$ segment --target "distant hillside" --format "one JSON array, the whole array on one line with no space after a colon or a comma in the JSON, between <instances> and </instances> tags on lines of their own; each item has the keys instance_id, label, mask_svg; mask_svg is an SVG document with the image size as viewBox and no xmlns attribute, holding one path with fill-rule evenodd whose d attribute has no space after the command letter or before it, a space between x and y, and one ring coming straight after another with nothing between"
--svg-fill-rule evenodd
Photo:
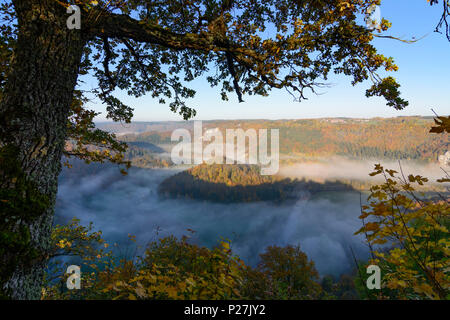
<instances>
[{"instance_id":1,"label":"distant hillside","mask_svg":"<svg viewBox=\"0 0 450 320\"><path fill-rule=\"evenodd\" d=\"M241 128L245 130L249 129L278 128L280 132L280 154L292 156L291 160L283 160L294 162L301 158L329 157L335 155L356 159L388 159L392 160L409 159L428 161L437 161L438 157L450 149L448 134L430 134L429 130L433 124L432 118L416 117L399 117L393 118L356 119L340 118L289 120L243 120L203 121L203 129L218 128L225 138L225 130ZM192 129L193 121L188 122L136 123L126 124L126 129L120 129L120 124L101 124L101 128L118 132L141 132L136 134L124 134L119 137L124 141L158 144L171 144L170 138L172 130L179 128ZM145 132L141 130L150 130Z\"/></svg>"}]
</instances>

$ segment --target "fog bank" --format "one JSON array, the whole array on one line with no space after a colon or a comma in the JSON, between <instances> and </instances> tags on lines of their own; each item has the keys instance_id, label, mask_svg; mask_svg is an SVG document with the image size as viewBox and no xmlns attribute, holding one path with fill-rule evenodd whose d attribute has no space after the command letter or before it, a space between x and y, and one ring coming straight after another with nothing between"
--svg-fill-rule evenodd
<instances>
[{"instance_id":1,"label":"fog bank","mask_svg":"<svg viewBox=\"0 0 450 320\"><path fill-rule=\"evenodd\" d=\"M361 238L352 235L361 226L358 218L360 211L358 193L347 192L321 193L287 206L278 206L268 203L222 204L186 199L161 199L157 193L157 186L163 180L177 171L171 170L153 170L131 169L128 176L121 176L117 169L109 168L95 174L72 178L61 177L56 208L56 223L64 223L74 217L80 218L83 224L93 222L96 230L102 230L105 240L125 244L128 234L135 235L139 244L145 244L159 237L173 234L178 237L189 234L188 228L197 231L190 241L211 247L222 238L232 239L232 250L249 264L254 265L258 262L258 255L269 245L300 245L310 259L314 260L320 273L337 275L347 272L353 268L353 261L349 249L351 245L359 259L367 258L367 250Z\"/></svg>"},{"instance_id":2,"label":"fog bank","mask_svg":"<svg viewBox=\"0 0 450 320\"><path fill-rule=\"evenodd\" d=\"M299 163L287 166L281 166L279 173L280 175L293 178L302 178L307 177L312 179L329 180L335 179L356 180L381 181L381 176L375 177L370 177L369 173L373 171L374 165L378 163L387 169L392 169L401 172L399 162L382 160L364 160L360 161L354 160L349 160L339 157L332 157L328 159L324 159L320 162L311 162ZM406 177L410 174L421 175L428 178L432 181L443 177L444 174L438 162L434 163L421 164L411 161L405 160L400 162L402 170Z\"/></svg>"}]
</instances>

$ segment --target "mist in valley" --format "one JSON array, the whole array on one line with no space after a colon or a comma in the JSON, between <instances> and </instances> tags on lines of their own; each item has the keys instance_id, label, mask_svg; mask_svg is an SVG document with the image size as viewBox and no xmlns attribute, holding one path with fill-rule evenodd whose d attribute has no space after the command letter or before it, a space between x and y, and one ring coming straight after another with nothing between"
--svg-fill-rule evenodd
<instances>
[{"instance_id":1,"label":"mist in valley","mask_svg":"<svg viewBox=\"0 0 450 320\"><path fill-rule=\"evenodd\" d=\"M247 264L254 265L258 262L258 256L268 245L299 245L315 263L320 275L350 273L354 267L354 262L350 248L354 251L358 259L368 259L368 251L362 237L353 235L360 227L360 192L321 192L310 196L303 190L299 201L284 205L277 205L266 202L224 204L188 199L167 199L159 196L157 190L159 183L168 177L180 171L173 169L142 169L132 168L127 176L122 176L117 168L106 167L88 175L73 175L65 169L61 176L57 201L55 223L64 224L74 217L79 218L84 226L93 221L95 230L101 230L108 243L118 243L118 247L123 249L129 247L128 234L135 235L138 244L143 245L160 237L171 235L177 236L188 235L191 242L210 247L222 239L231 239L233 252L241 257ZM363 179L368 178L368 174L373 167L373 162L334 162L327 164L302 164L281 168L280 173L285 176L296 177ZM420 168L424 174L429 173L437 174L439 168L437 166L431 171L425 167ZM420 167L407 165L402 167L407 173L411 169L416 170ZM188 229L196 230L193 235ZM362 194L363 202L367 195Z\"/></svg>"},{"instance_id":2,"label":"mist in valley","mask_svg":"<svg viewBox=\"0 0 450 320\"><path fill-rule=\"evenodd\" d=\"M396 170L399 174L403 171L406 178L409 174L420 175L429 178L431 183L438 179L442 178L445 174L439 163L435 162L422 163L415 161L408 160L396 161L379 159L371 160L349 160L342 157L335 156L328 158L323 158L318 161L297 163L292 165L280 167L279 175L292 178L306 178L321 180L337 180L341 179L348 180L359 180L363 181L367 180L378 183L384 179L380 176L373 177L369 177L369 173L373 171L375 164L381 164L384 168Z\"/></svg>"}]
</instances>

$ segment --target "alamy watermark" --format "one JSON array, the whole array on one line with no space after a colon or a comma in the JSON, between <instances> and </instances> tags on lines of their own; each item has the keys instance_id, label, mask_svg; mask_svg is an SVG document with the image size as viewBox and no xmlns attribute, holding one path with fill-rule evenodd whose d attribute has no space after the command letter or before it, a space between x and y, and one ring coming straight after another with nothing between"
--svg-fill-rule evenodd
<instances>
[{"instance_id":1,"label":"alamy watermark","mask_svg":"<svg viewBox=\"0 0 450 320\"><path fill-rule=\"evenodd\" d=\"M381 269L376 265L369 265L367 268L367 274L372 274L367 278L366 283L366 285L369 290L371 290L375 289L380 290L381 288Z\"/></svg>"},{"instance_id":2,"label":"alamy watermark","mask_svg":"<svg viewBox=\"0 0 450 320\"><path fill-rule=\"evenodd\" d=\"M373 4L375 5L372 5L367 9L365 19L366 25L369 29L374 30L381 30L381 22L382 24L381 11L380 6Z\"/></svg>"},{"instance_id":3,"label":"alamy watermark","mask_svg":"<svg viewBox=\"0 0 450 320\"><path fill-rule=\"evenodd\" d=\"M75 5L69 5L67 9L67 14L70 14L66 21L67 28L71 30L76 29L78 30L81 29L81 11L79 6Z\"/></svg>"},{"instance_id":4,"label":"alamy watermark","mask_svg":"<svg viewBox=\"0 0 450 320\"><path fill-rule=\"evenodd\" d=\"M81 289L81 271L79 266L75 265L71 265L67 268L66 273L70 275L66 281L66 285L69 290L77 289L77 290Z\"/></svg>"},{"instance_id":5,"label":"alamy watermark","mask_svg":"<svg viewBox=\"0 0 450 320\"><path fill-rule=\"evenodd\" d=\"M209 129L203 132L202 121L194 121L193 138L189 130L185 129L177 129L172 132L171 142L180 142L172 148L171 159L175 164L200 164L204 163L211 164L215 163L218 164L259 164L261 167L261 175L272 175L277 173L279 169L279 129L270 129L270 156L268 150L268 143L269 137L267 129L247 129L245 132L242 128L234 129L226 129L225 140L221 131L217 128L213 129Z\"/></svg>"}]
</instances>

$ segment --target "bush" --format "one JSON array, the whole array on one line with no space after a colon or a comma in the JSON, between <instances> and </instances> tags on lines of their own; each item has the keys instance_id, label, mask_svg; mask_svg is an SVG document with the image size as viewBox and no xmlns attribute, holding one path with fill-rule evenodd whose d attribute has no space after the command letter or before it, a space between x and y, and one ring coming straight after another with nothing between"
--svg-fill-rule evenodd
<instances>
[{"instance_id":1,"label":"bush","mask_svg":"<svg viewBox=\"0 0 450 320\"><path fill-rule=\"evenodd\" d=\"M256 269L248 268L246 272L244 293L251 299L274 299L278 300L285 299L318 299L321 293L321 286L315 281L320 277L315 268L313 261L309 261L305 253L301 251L299 246L289 246L283 247L273 246L269 246L264 253L259 256L261 260Z\"/></svg>"},{"instance_id":2,"label":"bush","mask_svg":"<svg viewBox=\"0 0 450 320\"><path fill-rule=\"evenodd\" d=\"M362 290L361 294L368 298L389 299L450 299L450 252L449 221L450 209L448 197L441 194L429 196L415 192L415 185L423 185L428 182L427 178L417 175L404 176L403 172L386 169L378 164L371 176L380 175L384 177L385 183L372 187L368 205L362 207L361 217L364 226L357 232L365 235L373 257L369 263L380 266L382 277L382 291L377 293L369 293ZM450 182L448 175L443 179L438 179L439 183ZM363 286L365 279L361 279Z\"/></svg>"},{"instance_id":3,"label":"bush","mask_svg":"<svg viewBox=\"0 0 450 320\"><path fill-rule=\"evenodd\" d=\"M314 265L298 247L268 247L265 253L261 254L261 261L257 268L250 267L232 253L230 241L220 241L217 246L211 249L188 243L187 236L180 239L171 236L149 243L143 255L119 258L102 238L100 232L92 232L92 225L85 227L79 225L79 220L75 219L66 226L57 226L52 233L54 249L42 291L42 299L201 299L206 300L229 299L314 299L320 297L321 287L315 281L319 277ZM64 272L69 264L77 264L82 268L81 290L67 290L66 283L68 275ZM76 257L75 262L66 258Z\"/></svg>"}]
</instances>

